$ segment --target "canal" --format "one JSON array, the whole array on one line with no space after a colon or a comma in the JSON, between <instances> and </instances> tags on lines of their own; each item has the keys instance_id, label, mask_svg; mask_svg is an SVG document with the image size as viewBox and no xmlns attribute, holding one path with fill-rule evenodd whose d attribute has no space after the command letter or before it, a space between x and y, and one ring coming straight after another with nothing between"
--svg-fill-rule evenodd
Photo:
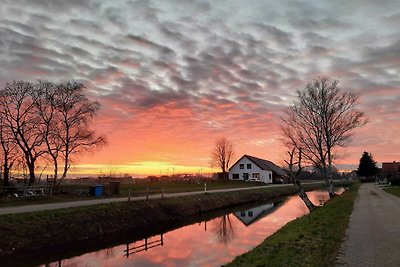
<instances>
[{"instance_id":1,"label":"canal","mask_svg":"<svg viewBox=\"0 0 400 267\"><path fill-rule=\"evenodd\" d=\"M60 254L60 259L52 262L46 262L38 266L60 266L112 267L133 266L220 266L231 261L237 256L250 250L262 242L267 237L274 233L287 223L310 212L298 196L292 196L286 198L254 207L229 213L215 218L178 228L174 230L129 243L123 244L65 259ZM311 201L316 205L321 205L329 199L328 192L320 190L306 192ZM336 193L340 194L344 191L341 187Z\"/></svg>"}]
</instances>

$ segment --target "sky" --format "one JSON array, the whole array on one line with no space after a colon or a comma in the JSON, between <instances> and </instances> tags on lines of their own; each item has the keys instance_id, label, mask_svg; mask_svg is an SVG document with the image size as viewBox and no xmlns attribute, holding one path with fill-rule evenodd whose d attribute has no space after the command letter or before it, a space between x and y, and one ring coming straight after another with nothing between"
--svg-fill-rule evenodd
<instances>
[{"instance_id":1,"label":"sky","mask_svg":"<svg viewBox=\"0 0 400 267\"><path fill-rule=\"evenodd\" d=\"M77 158L72 172L84 174L128 173L137 175L210 172L210 152L217 137L225 136L233 142L236 148L236 160L246 153L282 164L285 150L280 141L280 117L284 109L292 104L296 97L296 90L301 89L311 80L323 76L339 80L341 89L360 94L360 110L364 112L369 121L367 125L355 131L352 140L337 162L339 169L352 169L357 165L363 151L369 151L377 162L400 160L400 6L400 1L390 0L382 1L362 0L342 1L271 1L249 0L212 1L166 0L158 1L12 0L2 0L0 4L0 87L14 80L35 81L39 79L60 82L73 80L85 84L89 99L101 102L102 108L91 126L100 134L106 135L108 147Z\"/></svg>"}]
</instances>

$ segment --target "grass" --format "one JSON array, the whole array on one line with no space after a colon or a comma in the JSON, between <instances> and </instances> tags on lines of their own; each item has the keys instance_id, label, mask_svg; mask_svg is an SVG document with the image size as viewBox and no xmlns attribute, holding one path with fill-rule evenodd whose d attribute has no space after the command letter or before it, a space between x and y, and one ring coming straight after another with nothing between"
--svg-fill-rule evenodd
<instances>
[{"instance_id":1,"label":"grass","mask_svg":"<svg viewBox=\"0 0 400 267\"><path fill-rule=\"evenodd\" d=\"M349 190L331 200L323 207L317 209L308 215L291 222L286 225L273 235L268 238L261 244L252 250L238 257L226 266L330 266L334 266L335 260L346 230L359 185L355 184Z\"/></svg>"},{"instance_id":2,"label":"grass","mask_svg":"<svg viewBox=\"0 0 400 267\"><path fill-rule=\"evenodd\" d=\"M384 192L385 191L394 195L398 197L400 197L400 186L389 186L391 187L384 188Z\"/></svg>"}]
</instances>

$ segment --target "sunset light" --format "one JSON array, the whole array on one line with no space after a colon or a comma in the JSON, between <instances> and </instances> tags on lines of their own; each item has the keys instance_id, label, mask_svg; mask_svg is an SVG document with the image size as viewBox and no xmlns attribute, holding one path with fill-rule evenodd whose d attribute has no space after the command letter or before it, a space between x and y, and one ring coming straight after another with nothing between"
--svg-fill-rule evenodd
<instances>
[{"instance_id":1,"label":"sunset light","mask_svg":"<svg viewBox=\"0 0 400 267\"><path fill-rule=\"evenodd\" d=\"M365 113L369 123L354 132L345 152L335 161L339 170L353 170L364 150L371 152L379 163L400 159L399 118L400 83L399 32L398 5L387 1L379 3L353 1L343 4L327 2L255 1L246 2L238 1L217 2L209 1L161 1L76 1L72 3L59 1L6 1L1 3L0 18L0 87L13 80L65 82L69 80L83 83L88 98L102 104L90 127L106 138L108 145L75 158L70 174L94 175L110 172L143 176L171 173L174 167L176 173L198 173L200 168L210 173L210 151L216 138L226 135L236 146L235 160L246 154L268 159L282 165L285 150L280 141L281 117L284 109L292 104L296 96L296 90L304 88L308 81L324 75L340 81L339 86L345 90L360 94L360 110Z\"/></svg>"}]
</instances>

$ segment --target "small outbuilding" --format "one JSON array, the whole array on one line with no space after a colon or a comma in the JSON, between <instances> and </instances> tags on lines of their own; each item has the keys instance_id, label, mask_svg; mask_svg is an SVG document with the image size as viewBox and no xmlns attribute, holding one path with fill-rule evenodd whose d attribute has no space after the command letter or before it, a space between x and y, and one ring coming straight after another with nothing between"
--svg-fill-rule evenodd
<instances>
[{"instance_id":1,"label":"small outbuilding","mask_svg":"<svg viewBox=\"0 0 400 267\"><path fill-rule=\"evenodd\" d=\"M272 162L264 159L262 159L248 155L243 155L229 170L229 179L234 180L254 181L258 181L266 183L276 183L283 182L282 178L285 174L284 170Z\"/></svg>"}]
</instances>

